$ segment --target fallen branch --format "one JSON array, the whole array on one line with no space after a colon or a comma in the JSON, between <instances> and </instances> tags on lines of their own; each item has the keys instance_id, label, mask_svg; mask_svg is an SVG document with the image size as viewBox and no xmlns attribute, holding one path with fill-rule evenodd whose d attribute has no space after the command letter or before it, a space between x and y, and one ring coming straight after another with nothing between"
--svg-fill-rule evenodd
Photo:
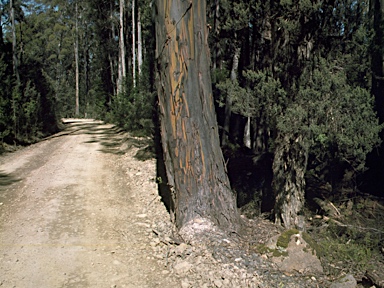
<instances>
[{"instance_id":1,"label":"fallen branch","mask_svg":"<svg viewBox=\"0 0 384 288\"><path fill-rule=\"evenodd\" d=\"M353 225L345 224L339 221L329 217L325 216L324 216L321 218L327 222L331 222L330 221L341 227L353 228L358 230L365 231L373 231L379 233L383 233L384 235L384 230L380 230L375 228L365 227L357 226ZM316 216L315 218L317 218Z\"/></svg>"},{"instance_id":2,"label":"fallen branch","mask_svg":"<svg viewBox=\"0 0 384 288\"><path fill-rule=\"evenodd\" d=\"M384 288L384 270L379 271L375 269L371 270L367 270L365 276L371 281L372 281L375 286L376 287L380 288Z\"/></svg>"}]
</instances>

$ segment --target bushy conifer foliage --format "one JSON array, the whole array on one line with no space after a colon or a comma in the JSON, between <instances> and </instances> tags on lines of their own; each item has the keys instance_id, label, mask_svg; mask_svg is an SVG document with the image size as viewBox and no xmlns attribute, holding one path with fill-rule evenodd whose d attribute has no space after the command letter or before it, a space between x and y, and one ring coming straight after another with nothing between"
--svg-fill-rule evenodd
<instances>
[{"instance_id":1,"label":"bushy conifer foliage","mask_svg":"<svg viewBox=\"0 0 384 288\"><path fill-rule=\"evenodd\" d=\"M320 59L317 66L313 71L306 73L309 77L303 75L300 80L300 85L298 93L298 98L307 113L306 122L302 124L307 126L309 130L309 144L311 148L310 152L315 160L319 167L341 165L343 162L348 169L357 172L364 171L366 157L369 152L380 144L379 132L381 131L383 125L379 125L378 119L374 110L374 99L367 89L359 87L354 87L348 84L347 76L344 70L339 69L326 62L324 59Z\"/></svg>"},{"instance_id":2,"label":"bushy conifer foliage","mask_svg":"<svg viewBox=\"0 0 384 288\"><path fill-rule=\"evenodd\" d=\"M238 3L229 0L219 3L212 0L210 14L214 33L211 38L213 50L214 70L227 71L227 79L217 79L217 98L219 109L230 102L232 112L250 120L252 128L251 135L251 148L255 154L272 153L274 157L272 166L274 195L276 199L275 214L276 221L288 226L294 226L296 217L302 211L306 186L305 180L309 173L331 184L334 192L344 185L343 176L348 172L350 181L365 170L366 156L382 142L378 135L382 129L375 111L381 109L380 98L371 96L371 71L370 66L371 52L377 59L382 56L377 49L370 51L380 37L378 29L374 31L372 16L381 19L366 2L358 1L319 2L295 0L283 1L251 1ZM233 66L233 47L241 47L240 63L238 70L239 79L232 82L229 67ZM228 133L246 133L249 128L233 123L234 128ZM243 137L228 137L243 146ZM224 10L231 15L229 20L223 15ZM232 101L223 101L229 96ZM219 71L213 75L223 75Z\"/></svg>"}]
</instances>

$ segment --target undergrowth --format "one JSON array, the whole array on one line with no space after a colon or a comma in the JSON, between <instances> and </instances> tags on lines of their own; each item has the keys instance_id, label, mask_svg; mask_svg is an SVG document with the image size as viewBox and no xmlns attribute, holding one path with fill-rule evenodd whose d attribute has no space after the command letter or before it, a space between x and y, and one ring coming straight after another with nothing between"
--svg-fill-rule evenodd
<instances>
[{"instance_id":1,"label":"undergrowth","mask_svg":"<svg viewBox=\"0 0 384 288\"><path fill-rule=\"evenodd\" d=\"M358 197L352 200L350 199L334 203L340 213L337 218L330 218L326 217L312 224L318 227L312 227L311 236L315 238L322 251L322 255L321 259L325 273L331 276L336 276L342 273L351 273L357 278L362 278L368 269L373 269L384 258L381 252L384 235L384 229L382 225L384 218L384 207L376 200L369 200Z\"/></svg>"}]
</instances>

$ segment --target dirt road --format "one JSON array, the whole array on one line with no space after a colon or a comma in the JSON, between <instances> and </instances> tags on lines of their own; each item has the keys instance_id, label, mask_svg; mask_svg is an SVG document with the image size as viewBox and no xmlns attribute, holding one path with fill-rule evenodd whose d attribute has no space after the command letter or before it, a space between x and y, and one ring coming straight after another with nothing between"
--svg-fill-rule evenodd
<instances>
[{"instance_id":1,"label":"dirt road","mask_svg":"<svg viewBox=\"0 0 384 288\"><path fill-rule=\"evenodd\" d=\"M166 272L152 255L148 236L151 232L151 224L144 212L149 199L156 197L155 183L149 183L155 172L147 169L144 163L125 155L121 149L123 135L111 126L94 121L77 121L67 124L69 128L60 135L5 156L0 157L0 287L48 287L180 287L176 280L166 277ZM139 191L136 181L144 184Z\"/></svg>"}]
</instances>

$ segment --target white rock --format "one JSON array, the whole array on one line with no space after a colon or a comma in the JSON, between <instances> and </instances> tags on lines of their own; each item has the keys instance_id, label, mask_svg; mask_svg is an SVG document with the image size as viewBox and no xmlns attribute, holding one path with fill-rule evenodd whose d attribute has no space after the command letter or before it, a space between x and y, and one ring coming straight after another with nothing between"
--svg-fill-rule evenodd
<instances>
[{"instance_id":1,"label":"white rock","mask_svg":"<svg viewBox=\"0 0 384 288\"><path fill-rule=\"evenodd\" d=\"M175 273L179 274L183 274L187 272L192 268L192 264L191 264L186 261L182 261L178 263L177 263L173 268L175 272Z\"/></svg>"},{"instance_id":2,"label":"white rock","mask_svg":"<svg viewBox=\"0 0 384 288\"><path fill-rule=\"evenodd\" d=\"M223 284L222 280L218 279L216 279L213 281L215 286L219 288L220 288L224 285Z\"/></svg>"},{"instance_id":3,"label":"white rock","mask_svg":"<svg viewBox=\"0 0 384 288\"><path fill-rule=\"evenodd\" d=\"M330 288L353 288L357 287L357 282L353 275L349 274L348 274L337 281L331 284Z\"/></svg>"},{"instance_id":4,"label":"white rock","mask_svg":"<svg viewBox=\"0 0 384 288\"><path fill-rule=\"evenodd\" d=\"M175 253L177 256L181 256L185 254L189 247L189 245L185 243L181 243L180 245L175 248Z\"/></svg>"}]
</instances>

